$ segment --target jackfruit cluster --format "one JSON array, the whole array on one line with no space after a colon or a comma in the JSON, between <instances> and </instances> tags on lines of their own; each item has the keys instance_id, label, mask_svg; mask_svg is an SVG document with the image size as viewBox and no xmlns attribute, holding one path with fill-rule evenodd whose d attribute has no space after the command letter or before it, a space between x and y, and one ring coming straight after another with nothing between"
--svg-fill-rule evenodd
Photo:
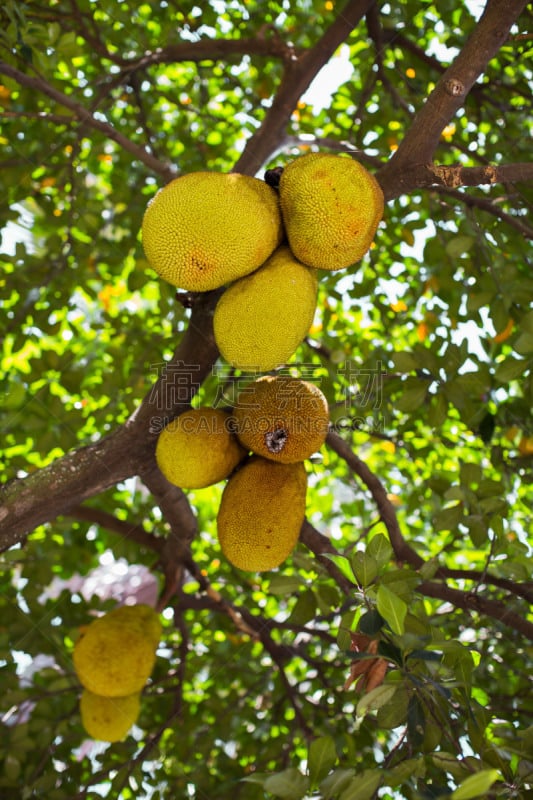
<instances>
[{"instance_id":1,"label":"jackfruit cluster","mask_svg":"<svg viewBox=\"0 0 533 800\"><path fill-rule=\"evenodd\" d=\"M204 488L226 479L217 516L217 533L222 552L234 566L247 571L262 571L276 568L289 556L296 544L305 515L307 475L303 462L319 450L326 438L329 424L329 412L326 398L314 384L289 376L262 376L239 391L233 411L201 407L182 413L160 433L156 447L156 460L161 471L170 482L181 488Z\"/></svg>"},{"instance_id":2,"label":"jackfruit cluster","mask_svg":"<svg viewBox=\"0 0 533 800\"><path fill-rule=\"evenodd\" d=\"M178 177L158 191L147 207L142 224L142 241L148 262L161 277L173 285L192 292L202 292L226 287L214 313L214 335L222 357L235 368L266 373L287 363L310 330L317 306L318 270L341 270L358 263L371 246L383 214L384 198L378 182L361 164L348 156L323 153L308 153L292 160L286 167L266 171L264 180L236 173L197 172Z\"/></svg>"},{"instance_id":3,"label":"jackfruit cluster","mask_svg":"<svg viewBox=\"0 0 533 800\"><path fill-rule=\"evenodd\" d=\"M142 690L152 672L161 635L161 623L157 611L144 603L131 606L121 606L94 620L82 630L74 646L73 659L74 668L83 689L80 700L80 712L82 724L89 736L102 741L113 742L123 739L137 719L140 712Z\"/></svg>"},{"instance_id":4,"label":"jackfruit cluster","mask_svg":"<svg viewBox=\"0 0 533 800\"><path fill-rule=\"evenodd\" d=\"M319 153L298 156L284 168L266 171L264 181L243 175L200 172L175 179L157 193L146 209L142 226L143 245L149 263L161 277L176 286L196 293L225 288L217 303L213 319L214 336L222 357L234 368L263 373L275 370L288 362L311 329L317 306L319 270L341 270L359 262L371 246L384 210L383 194L375 178L351 157ZM217 516L218 537L222 552L233 565L243 570L258 571L276 568L290 555L298 539L305 514L307 476L304 462L324 444L330 422L326 399L315 385L286 375L264 376L246 386L239 394L233 411L203 407L184 412L162 431L156 444L156 459L162 474L181 489L201 489L226 480Z\"/></svg>"}]
</instances>

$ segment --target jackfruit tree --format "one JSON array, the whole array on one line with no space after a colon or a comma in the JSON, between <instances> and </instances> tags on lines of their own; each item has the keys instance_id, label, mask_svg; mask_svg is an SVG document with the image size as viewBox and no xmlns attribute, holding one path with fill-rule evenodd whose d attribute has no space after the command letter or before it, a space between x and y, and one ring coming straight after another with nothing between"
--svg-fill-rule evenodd
<instances>
[{"instance_id":1,"label":"jackfruit tree","mask_svg":"<svg viewBox=\"0 0 533 800\"><path fill-rule=\"evenodd\" d=\"M132 2L128 0L5 0L0 11L1 394L2 472L0 487L0 798L234 798L238 800L403 800L495 798L526 800L533 795L532 670L533 261L532 66L533 13L526 0L379 3L371 0Z\"/></svg>"}]
</instances>

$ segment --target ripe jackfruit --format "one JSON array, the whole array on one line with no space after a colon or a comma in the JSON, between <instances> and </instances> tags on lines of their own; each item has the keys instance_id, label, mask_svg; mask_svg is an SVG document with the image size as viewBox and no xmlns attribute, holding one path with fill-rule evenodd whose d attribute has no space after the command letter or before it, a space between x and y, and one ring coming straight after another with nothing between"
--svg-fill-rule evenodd
<instances>
[{"instance_id":1,"label":"ripe jackfruit","mask_svg":"<svg viewBox=\"0 0 533 800\"><path fill-rule=\"evenodd\" d=\"M142 239L146 256L153 269L164 279L173 285L187 290L200 292L214 289L252 272L262 264L280 243L283 233L277 193L263 181L246 175L209 172L195 172L175 179L160 190L149 203L142 222Z\"/></svg>"},{"instance_id":2,"label":"ripe jackfruit","mask_svg":"<svg viewBox=\"0 0 533 800\"><path fill-rule=\"evenodd\" d=\"M75 645L73 653L74 668L82 685L95 694L105 697L120 697L138 692L142 689L152 671L155 662L156 652L161 633L161 624L157 612L148 605L140 604L132 606L121 606L92 621L83 632Z\"/></svg>"},{"instance_id":3,"label":"ripe jackfruit","mask_svg":"<svg viewBox=\"0 0 533 800\"><path fill-rule=\"evenodd\" d=\"M241 445L231 430L232 416L224 410L205 407L201 407L184 412L165 427L159 436L156 448L156 460L163 475L172 483L184 489L197 489L209 486L227 478L239 462L243 459L247 452Z\"/></svg>"},{"instance_id":4,"label":"ripe jackfruit","mask_svg":"<svg viewBox=\"0 0 533 800\"><path fill-rule=\"evenodd\" d=\"M94 739L109 742L114 742L122 740L136 721L140 712L140 692L125 696L115 697L104 697L93 693L85 689L82 693L80 700L80 711L82 724L88 734Z\"/></svg>"},{"instance_id":5,"label":"ripe jackfruit","mask_svg":"<svg viewBox=\"0 0 533 800\"><path fill-rule=\"evenodd\" d=\"M295 159L282 171L279 187L282 214L289 244L296 258L311 267L328 270L338 270L358 262L369 249L383 214L384 202L383 193L376 179L360 164L351 158L334 154L310 153Z\"/></svg>"},{"instance_id":6,"label":"ripe jackfruit","mask_svg":"<svg viewBox=\"0 0 533 800\"><path fill-rule=\"evenodd\" d=\"M237 568L249 571L265 571L279 566L290 554L295 547L304 518L307 483L307 476L303 463L280 464L258 457L253 457L230 478L223 492L217 518L218 539L224 556Z\"/></svg>"},{"instance_id":7,"label":"ripe jackfruit","mask_svg":"<svg viewBox=\"0 0 533 800\"><path fill-rule=\"evenodd\" d=\"M234 410L235 432L242 444L255 453L268 459L286 463L294 463L308 458L322 446L328 433L329 413L327 402L322 392L312 383L287 376L264 376L248 385L239 393Z\"/></svg>"},{"instance_id":8,"label":"ripe jackfruit","mask_svg":"<svg viewBox=\"0 0 533 800\"><path fill-rule=\"evenodd\" d=\"M215 339L222 355L231 365L243 369L265 372L283 364L290 358L304 338L312 324L317 302L317 273L296 260L287 246L281 246L274 253L256 272L238 280L229 287L218 302L213 319Z\"/></svg>"}]
</instances>

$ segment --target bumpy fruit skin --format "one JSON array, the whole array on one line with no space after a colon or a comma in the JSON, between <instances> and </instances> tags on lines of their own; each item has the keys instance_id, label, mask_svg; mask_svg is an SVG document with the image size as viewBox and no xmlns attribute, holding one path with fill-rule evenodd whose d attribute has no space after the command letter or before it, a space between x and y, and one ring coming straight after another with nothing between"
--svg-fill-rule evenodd
<instances>
[{"instance_id":1,"label":"bumpy fruit skin","mask_svg":"<svg viewBox=\"0 0 533 800\"><path fill-rule=\"evenodd\" d=\"M280 464L258 457L253 457L230 478L223 492L217 518L218 538L223 554L237 568L249 571L266 571L279 566L290 554L295 547L304 518L307 483L306 469L302 463L290 464Z\"/></svg>"},{"instance_id":2,"label":"bumpy fruit skin","mask_svg":"<svg viewBox=\"0 0 533 800\"><path fill-rule=\"evenodd\" d=\"M187 290L200 292L212 290L252 272L262 264L280 243L283 233L279 203L276 191L261 180L246 175L209 172L195 172L175 179L160 190L150 202L145 212L142 225L142 238L145 254L153 269L165 280L173 285Z\"/></svg>"},{"instance_id":3,"label":"bumpy fruit skin","mask_svg":"<svg viewBox=\"0 0 533 800\"><path fill-rule=\"evenodd\" d=\"M82 693L80 700L80 711L82 724L88 734L94 739L109 742L115 742L124 739L128 732L139 716L140 710L140 692L122 697L103 697L95 694L85 689Z\"/></svg>"},{"instance_id":4,"label":"bumpy fruit skin","mask_svg":"<svg viewBox=\"0 0 533 800\"><path fill-rule=\"evenodd\" d=\"M264 376L245 387L239 394L233 411L236 435L244 446L256 454L268 459L285 463L294 463L308 458L322 446L328 433L329 421L329 411L327 401L319 388L312 383L288 376Z\"/></svg>"},{"instance_id":5,"label":"bumpy fruit skin","mask_svg":"<svg viewBox=\"0 0 533 800\"><path fill-rule=\"evenodd\" d=\"M202 407L184 412L174 420L160 433L156 447L156 460L163 475L172 483L184 489L198 489L207 487L227 478L247 453L231 430L232 416L224 410Z\"/></svg>"},{"instance_id":6,"label":"bumpy fruit skin","mask_svg":"<svg viewBox=\"0 0 533 800\"><path fill-rule=\"evenodd\" d=\"M228 288L218 302L213 319L215 340L224 359L233 366L251 371L265 372L284 364L291 357L306 335L313 321L317 301L318 273L297 260L287 246L280 246L266 262L254 273L238 280Z\"/></svg>"},{"instance_id":7,"label":"bumpy fruit skin","mask_svg":"<svg viewBox=\"0 0 533 800\"><path fill-rule=\"evenodd\" d=\"M318 269L331 270L343 269L358 262L369 249L383 214L384 200L382 191L377 181L361 164L349 157L331 154L312 153L301 156L287 165L281 176L279 189L283 220L291 249L296 257L305 264Z\"/></svg>"},{"instance_id":8,"label":"bumpy fruit skin","mask_svg":"<svg viewBox=\"0 0 533 800\"><path fill-rule=\"evenodd\" d=\"M121 606L96 619L89 624L76 642L73 653L74 667L82 686L95 694L105 697L121 697L139 692L144 686L152 671L155 662L156 652L161 634L161 624L157 612L149 606L142 604L131 606Z\"/></svg>"}]
</instances>

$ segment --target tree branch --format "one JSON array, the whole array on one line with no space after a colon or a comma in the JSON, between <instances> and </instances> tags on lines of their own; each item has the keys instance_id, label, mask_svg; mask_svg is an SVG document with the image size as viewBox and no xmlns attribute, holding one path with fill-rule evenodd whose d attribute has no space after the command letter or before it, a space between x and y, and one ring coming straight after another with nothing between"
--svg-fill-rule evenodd
<instances>
[{"instance_id":1,"label":"tree branch","mask_svg":"<svg viewBox=\"0 0 533 800\"><path fill-rule=\"evenodd\" d=\"M471 88L508 37L510 29L526 5L528 0L506 0L505 4L497 0L488 0L485 10L472 34L459 54L440 79L424 105L417 114L397 150L389 161L379 172L378 179L383 186L394 186L402 172L411 164L425 164L431 162L443 129L447 125L464 102Z\"/></svg>"},{"instance_id":2,"label":"tree branch","mask_svg":"<svg viewBox=\"0 0 533 800\"><path fill-rule=\"evenodd\" d=\"M509 602L502 602L483 597L479 594L464 592L433 581L424 581L415 590L427 597L437 598L450 603L463 610L469 612L475 611L498 620L517 631L527 638L533 641L533 624L511 609Z\"/></svg>"},{"instance_id":3,"label":"tree branch","mask_svg":"<svg viewBox=\"0 0 533 800\"><path fill-rule=\"evenodd\" d=\"M248 141L242 154L235 165L234 171L243 173L256 174L283 142L291 115L298 101L322 67L326 64L339 46L364 16L376 0L348 0L347 4L330 27L316 44L298 57L294 53L292 60L287 63L284 75L273 102L260 127Z\"/></svg>"},{"instance_id":4,"label":"tree branch","mask_svg":"<svg viewBox=\"0 0 533 800\"><path fill-rule=\"evenodd\" d=\"M494 166L490 165L467 167L459 165L441 165L432 163L406 165L393 184L381 169L376 176L381 181L385 179L387 184L381 184L386 199L390 200L401 195L410 193L417 189L430 188L452 190L464 186L472 186L502 184L509 184L533 181L533 163L519 163ZM523 222L523 226L530 236L533 230ZM509 220L520 221L508 214ZM456 194L460 199L464 199L464 194Z\"/></svg>"},{"instance_id":5,"label":"tree branch","mask_svg":"<svg viewBox=\"0 0 533 800\"><path fill-rule=\"evenodd\" d=\"M141 470L140 475L143 482L153 495L170 529L169 534L162 540L162 545L160 549L160 561L165 581L157 606L161 610L167 606L170 598L176 593L183 583L185 569L191 570L192 559L190 547L193 540L197 533L197 520L186 495L180 488L170 483L163 475L152 457L147 467Z\"/></svg>"},{"instance_id":6,"label":"tree branch","mask_svg":"<svg viewBox=\"0 0 533 800\"><path fill-rule=\"evenodd\" d=\"M424 564L423 560L404 539L399 526L394 507L387 496L387 492L379 480L364 463L353 452L350 446L334 430L329 431L326 442L347 464L368 488L376 504L381 518L387 529L395 557L398 561L408 563L417 570Z\"/></svg>"},{"instance_id":7,"label":"tree branch","mask_svg":"<svg viewBox=\"0 0 533 800\"><path fill-rule=\"evenodd\" d=\"M331 542L329 538L314 528L306 519L303 524L300 533L300 541L318 558L328 553L335 555L339 555L338 551ZM319 561L326 569L335 582L346 595L352 596L357 584L351 582L342 574L333 561L327 558L323 558Z\"/></svg>"},{"instance_id":8,"label":"tree branch","mask_svg":"<svg viewBox=\"0 0 533 800\"><path fill-rule=\"evenodd\" d=\"M431 190L454 199L471 208L478 208L494 216L520 232L525 237L529 239L533 238L533 229L524 222L522 217L515 217L501 209L489 198L471 194L455 189L450 189L444 186L434 185Z\"/></svg>"},{"instance_id":9,"label":"tree branch","mask_svg":"<svg viewBox=\"0 0 533 800\"><path fill-rule=\"evenodd\" d=\"M5 62L0 62L0 74L4 74L18 82L19 84L48 97L58 104L71 110L75 118L89 127L102 133L108 138L113 141L156 174L161 176L167 182L176 176L172 166L159 160L143 147L138 145L122 134L111 124L97 118L84 106L76 101L69 95L64 94L51 85L41 77L32 77Z\"/></svg>"},{"instance_id":10,"label":"tree branch","mask_svg":"<svg viewBox=\"0 0 533 800\"><path fill-rule=\"evenodd\" d=\"M99 441L67 454L46 467L23 478L16 478L0 487L0 552L22 541L26 535L40 525L66 513L87 499L138 473L153 456L156 441L161 427L187 408L203 382L210 373L218 355L212 329L212 316L218 295L215 291L197 297L188 326L170 362L165 362L159 379L147 394L139 407L125 424Z\"/></svg>"},{"instance_id":11,"label":"tree branch","mask_svg":"<svg viewBox=\"0 0 533 800\"><path fill-rule=\"evenodd\" d=\"M159 554L163 551L164 539L155 536L149 532L139 523L131 524L127 521L120 519L106 511L86 505L78 505L70 509L67 515L79 520L83 520L92 523L116 533L121 537L135 542L141 547L149 549Z\"/></svg>"}]
</instances>

